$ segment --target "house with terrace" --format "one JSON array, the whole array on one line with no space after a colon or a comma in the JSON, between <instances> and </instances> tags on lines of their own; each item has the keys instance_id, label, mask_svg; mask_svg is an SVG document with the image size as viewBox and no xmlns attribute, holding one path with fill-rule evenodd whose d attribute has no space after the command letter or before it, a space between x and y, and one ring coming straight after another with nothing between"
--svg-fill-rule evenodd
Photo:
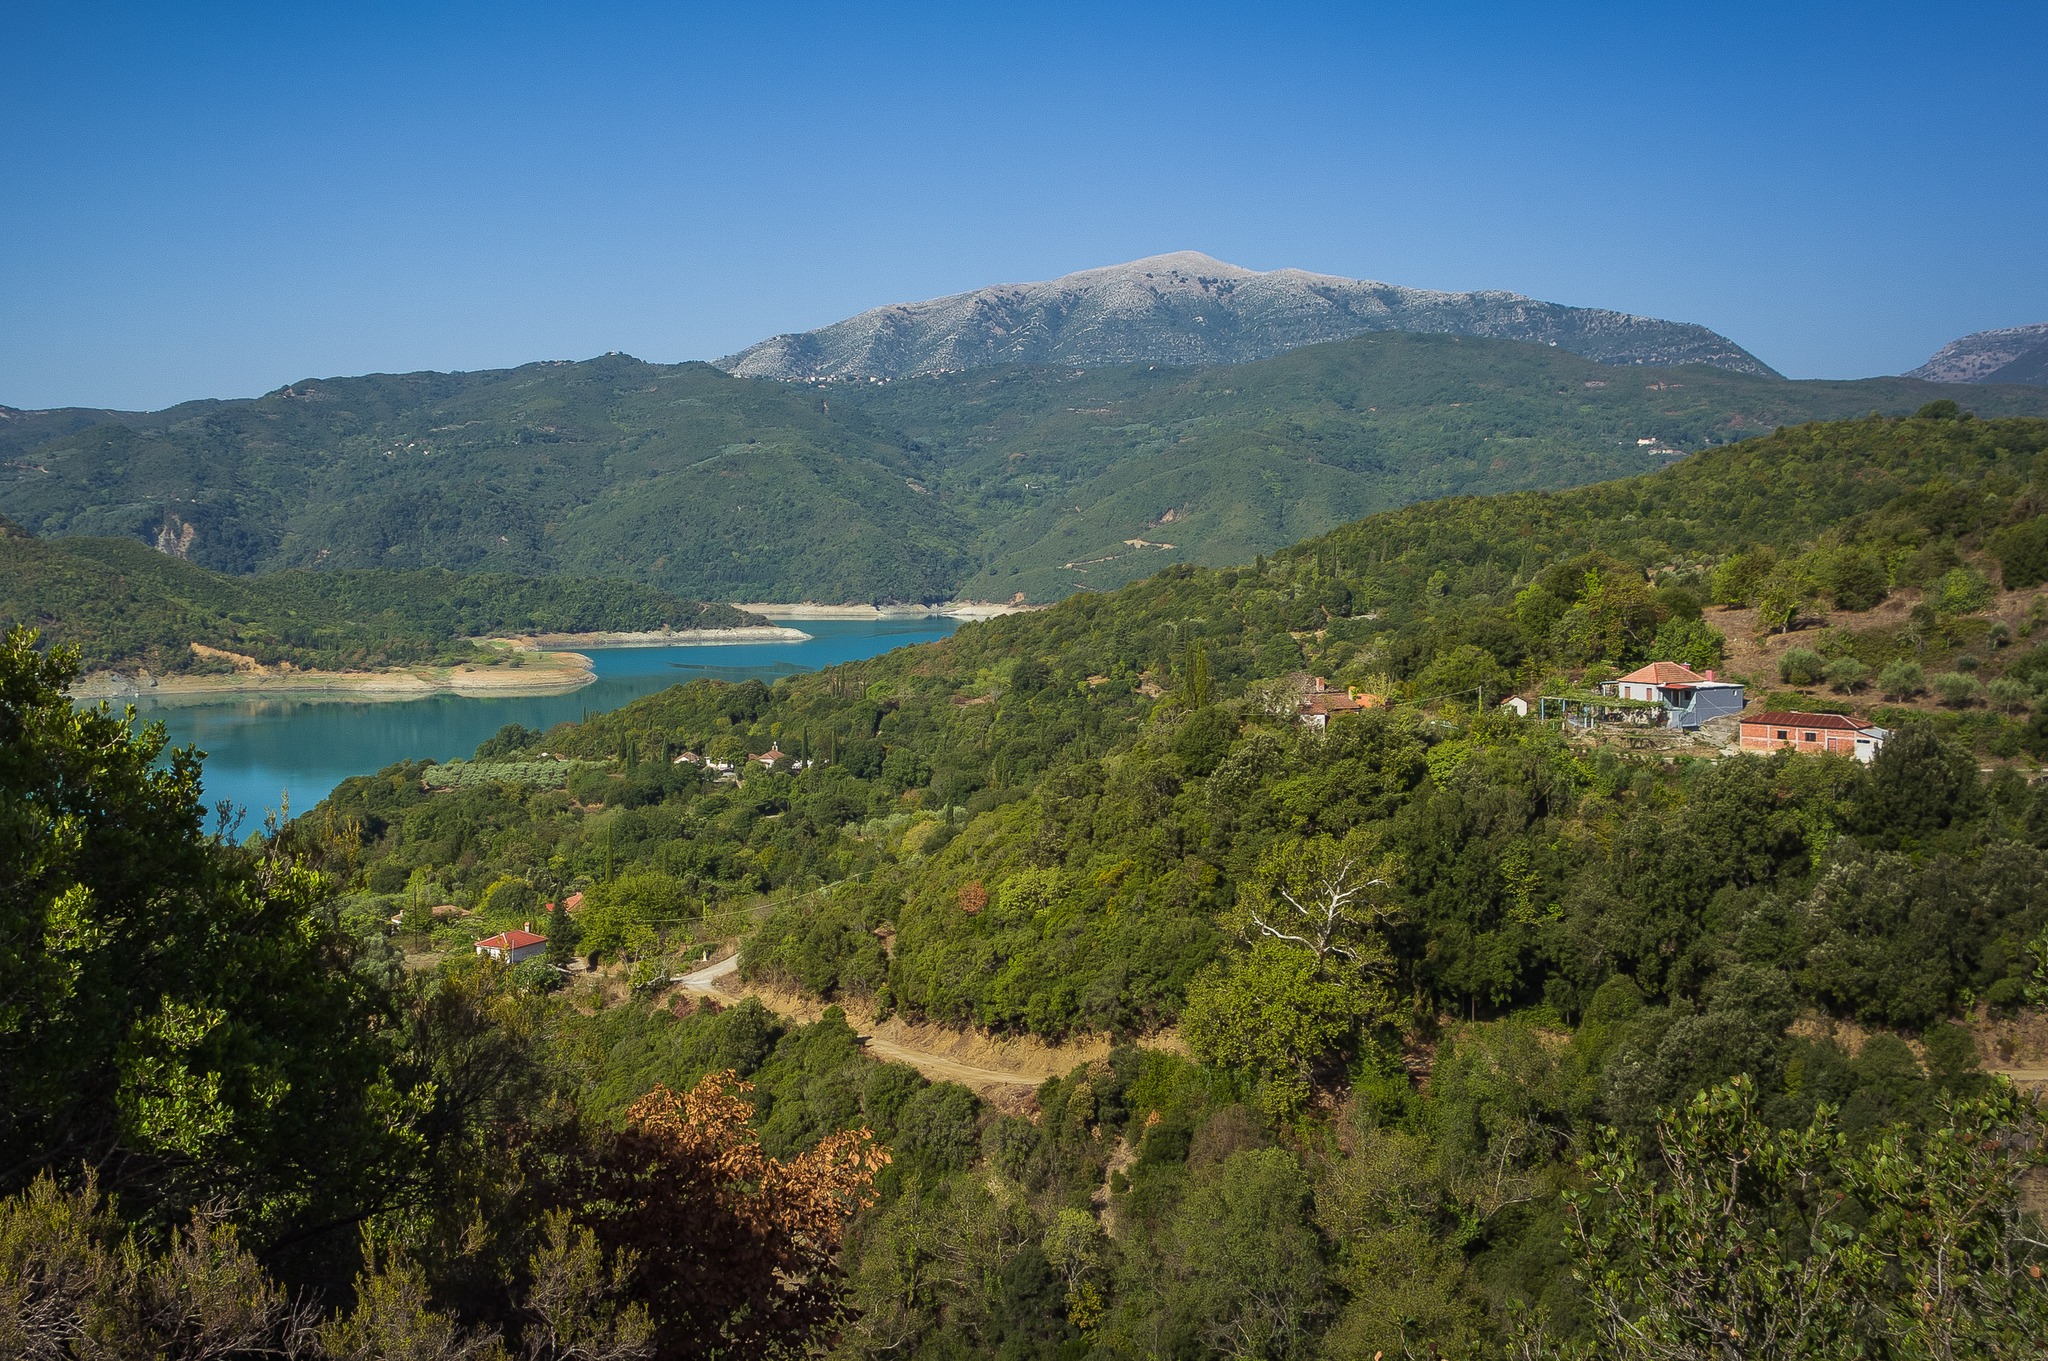
<instances>
[{"instance_id":1,"label":"house with terrace","mask_svg":"<svg viewBox=\"0 0 2048 1361\"><path fill-rule=\"evenodd\" d=\"M1648 725L1691 730L1712 719L1738 715L1746 704L1745 688L1739 683L1719 681L1713 668L1700 673L1681 663L1658 660L1600 687L1602 696L1616 698L1641 715Z\"/></svg>"}]
</instances>

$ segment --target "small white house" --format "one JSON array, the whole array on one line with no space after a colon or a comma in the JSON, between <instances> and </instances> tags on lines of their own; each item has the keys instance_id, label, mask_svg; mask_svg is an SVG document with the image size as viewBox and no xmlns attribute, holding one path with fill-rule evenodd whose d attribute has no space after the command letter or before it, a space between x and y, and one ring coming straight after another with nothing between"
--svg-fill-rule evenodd
<instances>
[{"instance_id":1,"label":"small white house","mask_svg":"<svg viewBox=\"0 0 2048 1361\"><path fill-rule=\"evenodd\" d=\"M1510 696L1499 704L1498 708L1512 712L1518 717L1527 718L1529 707L1527 701L1519 696Z\"/></svg>"},{"instance_id":2,"label":"small white house","mask_svg":"<svg viewBox=\"0 0 2048 1361\"><path fill-rule=\"evenodd\" d=\"M508 964L516 964L544 953L547 943L546 937L533 933L529 922L521 929L509 930L480 940L476 943L475 952Z\"/></svg>"}]
</instances>

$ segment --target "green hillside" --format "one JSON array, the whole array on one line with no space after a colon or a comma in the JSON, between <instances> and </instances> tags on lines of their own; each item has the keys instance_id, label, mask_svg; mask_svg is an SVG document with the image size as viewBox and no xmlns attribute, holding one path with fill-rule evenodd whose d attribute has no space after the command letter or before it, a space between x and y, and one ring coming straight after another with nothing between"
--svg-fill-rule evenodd
<instances>
[{"instance_id":1,"label":"green hillside","mask_svg":"<svg viewBox=\"0 0 2048 1361\"><path fill-rule=\"evenodd\" d=\"M1032 599L1055 599L1080 586L1102 589L1147 575L1167 559L1226 566L1401 504L1454 495L1569 486L1654 469L1674 456L1804 422L1910 410L1953 389L1893 378L1846 382L1791 382L1710 368L1616 369L1543 347L1462 337L1387 335L1305 349L1271 360L1229 369L1073 371L1016 369L830 392L934 452L949 470L938 486L971 506L1017 507L1015 519L983 534L977 553L988 564L962 588L977 599L1024 589ZM1979 414L2048 414L2040 392L2008 387ZM1173 551L1130 546L1132 538L1175 544Z\"/></svg>"},{"instance_id":2,"label":"green hillside","mask_svg":"<svg viewBox=\"0 0 2048 1361\"><path fill-rule=\"evenodd\" d=\"M730 607L685 600L649 587L617 581L488 573L461 575L446 570L282 572L256 578L233 577L201 568L128 539L38 539L0 525L0 625L36 628L46 644L78 647L85 669L144 667L161 675L222 666L194 655L193 643L304 669L379 667L474 657L466 638L509 633L738 626L763 620Z\"/></svg>"},{"instance_id":3,"label":"green hillside","mask_svg":"<svg viewBox=\"0 0 2048 1361\"><path fill-rule=\"evenodd\" d=\"M137 1354L374 1357L825 1355L841 1358L1533 1357L2035 1355L2048 1317L2048 1252L2030 1182L2048 1157L2043 1110L1994 1071L2034 1065L2048 974L2048 793L2005 757L2048 758L2048 420L1969 420L1947 404L1914 416L1795 426L1615 484L1409 506L1235 568L1186 566L875 659L768 684L691 683L545 735L508 727L460 764L410 763L346 782L319 809L246 843L201 832L197 765L64 700L65 670L14 635L0 650L5 943L23 984L0 1021L0 1248L10 1266L0 1325L124 1339ZM1471 700L1488 683L1581 682L1648 656L1746 646L1737 625L1867 641L2021 688L1900 715L1878 758L1700 754L1588 742ZM883 1028L891 1017L1050 1039L1110 1036L1035 1088L933 1080L876 1052L916 1055L950 1079L988 1078L969 1036ZM807 1022L674 983L737 935L740 975L826 1001ZM1396 703L1314 728L1296 721L1300 670L1383 686ZM546 948L510 968L475 953L479 939L531 921Z\"/></svg>"},{"instance_id":4,"label":"green hillside","mask_svg":"<svg viewBox=\"0 0 2048 1361\"><path fill-rule=\"evenodd\" d=\"M1126 1040L1175 1024L1191 1060L1128 1045L1037 1090L1034 1121L963 1103L954 1115L891 1116L836 1017L745 1050L764 1013L639 1004L556 1013L579 1099L611 1111L652 1082L688 1083L734 1054L768 1086L756 1107L764 1138L890 1120L914 1165L848 1247L848 1297L870 1323L848 1355L966 1355L1003 1293L954 1276L905 1309L904 1266L929 1244L996 1230L1057 1245L1091 1195L1116 1231L1048 1311L1050 1335L1129 1356L1233 1307L1236 1287L1187 1283L1218 1225L1253 1237L1242 1270L1263 1272L1286 1243L1301 1265L1286 1286L1327 1354L1513 1355L1517 1327L1585 1339L1589 1299L1566 1265L1656 1306L1672 1244L1621 1249L1576 1235L1564 1195L1625 1172L1654 1129L1673 1147L1798 1146L1789 1163L1863 1197L1890 1194L1816 1152L1930 1139L1964 1102L1999 1098L1971 1034L2048 986L2048 794L2009 769L1986 779L1970 746L2047 756L2048 668L2048 421L1974 421L1937 406L1920 417L1795 426L1640 477L1580 490L1440 501L1379 515L1239 568L1174 567L1135 585L964 628L945 641L771 685L690 684L522 742L591 761L557 791L506 780L429 794L416 764L349 781L303 827L353 829L324 855L359 872L367 915L380 919L424 891L479 908L472 920L416 924L413 948L455 953L564 881L586 893L576 946L650 986L761 911L740 952L742 974L885 1015L1057 1039L1105 1030ZM1983 676L2022 686L2017 703L1888 716L1897 731L1876 763L1793 755L1708 760L1570 743L1555 728L1472 706L1476 686L1581 681L1675 651L1710 664L1760 600L1779 597L1849 639L1904 598L1923 602L1884 644L1930 662L1967 647ZM1293 719L1301 671L1383 686L1398 703L1313 731ZM731 760L771 745L816 764L709 779L676 753ZM1875 1286L1840 1306L1878 1332L1894 1298ZM1860 1242L1893 1263L1911 1253L1868 1228ZM1832 1020L1866 1028L1860 1050L1828 1038ZM1780 1192L1715 1217L1777 1214ZM1328 920L1291 908L1345 894ZM1974 1305L1988 1321L2041 1302Z\"/></svg>"},{"instance_id":5,"label":"green hillside","mask_svg":"<svg viewBox=\"0 0 2048 1361\"><path fill-rule=\"evenodd\" d=\"M533 803L533 835L590 871L627 844L700 896L871 877L845 904L867 927L818 935L816 905L792 913L787 942L756 958L815 988L883 989L913 1015L1039 1032L1157 1024L1176 1015L1191 970L1214 952L1213 918L1278 829L1386 818L1407 797L1362 769L1332 784L1291 732L1292 702L1271 685L1308 669L1420 702L1586 676L1673 655L1715 666L1729 642L1706 605L1788 596L1792 613L1830 616L1847 655L1876 644L1927 662L1970 648L1980 681L2013 678L2026 698L2001 714L1977 699L1940 720L1967 739L2048 756L2048 725L2022 717L2048 680L2045 642L1987 628L1996 585L1967 564L2004 550L2014 579L2042 580L2048 421L1873 420L1799 427L1704 455L1652 476L1570 492L1437 502L1375 517L1243 569L1175 568L1118 592L1077 596L1046 612L972 625L943 643L776 685L680 687L546 737L550 750L624 760L623 785L593 773L571 792L624 820ZM994 886L1035 866L1072 871L1072 908L1026 910L994 955L1011 966L968 967L957 952L998 927L945 906L967 878ZM374 780L347 785L334 797L374 828L373 875L448 874L467 843L415 838L379 802L417 783ZM1481 987L1441 940L1416 960L1414 982L1452 1005L1541 1000L1546 984L1528 960ZM687 749L730 760L775 742L826 767L742 794L707 788L668 758ZM1920 593L1929 609L1901 629L1856 635L1856 619L1899 591ZM1243 798L1269 790L1241 845L1231 828L1250 813L1216 804L1212 774L1237 762ZM1369 741L1407 744L1416 763L1445 739L1404 721ZM893 960L884 961L865 931L886 918L900 931ZM480 887L514 863L483 857L459 872ZM661 846L674 818L695 829L684 848ZM1474 741L1525 743L1506 728ZM1636 778L1605 766L1600 781ZM2036 608L2021 633L2048 622Z\"/></svg>"},{"instance_id":6,"label":"green hillside","mask_svg":"<svg viewBox=\"0 0 2048 1361\"><path fill-rule=\"evenodd\" d=\"M796 386L730 378L704 365L652 366L621 356L476 374L422 374L304 382L252 401L199 403L77 427L93 413L16 413L10 425L48 437L8 443L0 470L0 509L41 535L112 535L160 543L218 571L419 567L626 578L699 599L1055 598L1143 577L1170 560L1220 565L1274 550L1379 510L1439 496L1568 486L1640 472L1687 452L1803 420L1911 410L1949 388L1897 379L1807 384L1700 367L1656 370L1605 366L1545 347L1469 338L1380 334L1223 370L1003 368L881 385ZM1969 397L1981 415L2048 414L2043 389L1979 387Z\"/></svg>"},{"instance_id":7,"label":"green hillside","mask_svg":"<svg viewBox=\"0 0 2048 1361\"><path fill-rule=\"evenodd\" d=\"M1177 568L1113 593L1079 595L1047 611L968 626L947 641L772 687L683 686L547 736L550 750L624 760L623 785L593 773L571 789L584 804L626 805L617 824L560 806L532 804L533 836L593 872L619 835L700 895L873 877L846 902L867 927L818 935L816 905L792 912L787 943L758 958L815 988L883 989L913 1015L1048 1033L1157 1024L1175 1015L1190 971L1214 951L1211 920L1276 831L1386 818L1407 798L1361 768L1333 784L1290 731L1293 699L1273 700L1272 683L1309 669L1419 702L1556 682L1675 655L1716 666L1728 641L1705 606L1787 595L1793 612L1832 619L1840 637L1894 591L1924 595L1926 619L1875 636L1898 657L1936 659L1971 648L1980 680L2014 677L2031 698L2048 685L2048 639L1996 635L1983 616L2000 592L1972 567L1988 545L2028 587L2048 576L2048 421L1870 420L1798 427L1703 455L1654 475L1575 491L1437 502L1375 517L1243 568ZM958 952L998 927L946 907L967 878L995 885L1036 866L1071 870L1072 907L1024 910L993 957L1011 965L969 968ZM366 814L394 883L418 868L445 875L466 843L414 838L378 801L417 783L361 780L336 793L337 806ZM748 793L698 789L695 772L668 759L686 749L729 760L772 743L830 764ZM1415 961L1415 982L1448 1004L1542 1000L1546 984L1527 960L1481 988L1439 941ZM2048 756L2048 725L1994 712L1979 699L1941 721L2005 750ZM1406 721L1362 741L1395 743L1418 763L1444 739ZM1210 776L1236 761L1242 797L1218 806ZM865 931L886 917L900 930L893 961L884 961ZM512 866L481 857L459 873L480 886ZM1233 831L1253 790L1268 790L1242 845ZM688 847L663 849L660 829L680 817ZM937 821L916 836L900 821L907 808ZM1504 729L1474 741L1517 747L1530 739ZM1090 888L1087 879L1132 856L1131 867ZM1185 864L1189 854L1208 860L1218 879Z\"/></svg>"},{"instance_id":8,"label":"green hillside","mask_svg":"<svg viewBox=\"0 0 2048 1361\"><path fill-rule=\"evenodd\" d=\"M923 468L896 444L825 416L809 394L730 379L701 364L658 369L621 356L574 364L542 364L486 374L382 376L300 384L252 401L199 404L66 435L10 461L0 509L40 534L116 535L165 542L214 570L243 573L289 568L417 568L630 577L669 590L730 599L761 593L942 595L964 560L949 513L906 485Z\"/></svg>"}]
</instances>

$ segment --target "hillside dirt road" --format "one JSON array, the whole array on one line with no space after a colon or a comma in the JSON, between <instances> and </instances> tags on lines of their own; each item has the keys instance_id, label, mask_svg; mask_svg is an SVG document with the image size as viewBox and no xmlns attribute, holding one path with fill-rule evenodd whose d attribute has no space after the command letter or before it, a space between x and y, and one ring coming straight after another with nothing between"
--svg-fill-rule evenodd
<instances>
[{"instance_id":1,"label":"hillside dirt road","mask_svg":"<svg viewBox=\"0 0 2048 1361\"><path fill-rule=\"evenodd\" d=\"M871 1010L857 1003L842 1003L840 1007L870 1053L879 1058L909 1064L931 1079L957 1082L1008 1105L1050 1077L1063 1076L1077 1066L1106 1058L1111 1047L1107 1036L1053 1045L1028 1037L1009 1039L933 1025L908 1023L896 1016L877 1022ZM685 992L730 1004L751 996L783 1018L805 1023L820 1019L829 1004L782 989L743 982L738 978L736 953L680 976L676 981ZM1143 1041L1149 1048L1178 1049L1178 1038L1170 1032Z\"/></svg>"}]
</instances>

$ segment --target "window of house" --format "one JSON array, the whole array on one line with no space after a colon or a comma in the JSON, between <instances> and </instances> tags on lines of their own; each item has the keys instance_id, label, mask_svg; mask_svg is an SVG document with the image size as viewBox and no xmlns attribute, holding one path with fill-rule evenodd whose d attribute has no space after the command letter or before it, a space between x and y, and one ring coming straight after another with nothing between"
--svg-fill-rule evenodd
<instances>
[{"instance_id":1,"label":"window of house","mask_svg":"<svg viewBox=\"0 0 2048 1361\"><path fill-rule=\"evenodd\" d=\"M1811 731L1804 732L1804 741L1811 743L1818 740L1818 733Z\"/></svg>"},{"instance_id":2,"label":"window of house","mask_svg":"<svg viewBox=\"0 0 2048 1361\"><path fill-rule=\"evenodd\" d=\"M1787 730L1779 729L1775 734L1777 740L1789 740L1789 734Z\"/></svg>"}]
</instances>

